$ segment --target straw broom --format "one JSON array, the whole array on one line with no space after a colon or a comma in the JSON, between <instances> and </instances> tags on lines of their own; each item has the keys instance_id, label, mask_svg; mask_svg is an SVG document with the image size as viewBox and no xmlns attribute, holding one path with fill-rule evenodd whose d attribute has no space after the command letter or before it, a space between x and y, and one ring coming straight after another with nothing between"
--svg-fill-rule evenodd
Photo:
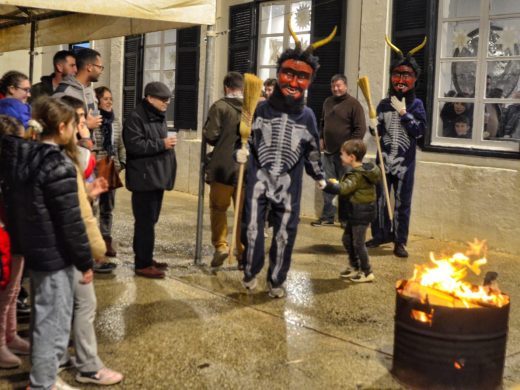
<instances>
[{"instance_id":1,"label":"straw broom","mask_svg":"<svg viewBox=\"0 0 520 390\"><path fill-rule=\"evenodd\" d=\"M375 133L376 143L378 156L380 161L380 167L382 174L382 178L387 208L390 220L393 221L393 209L391 208L389 192L386 177L384 164L382 152L380 144L380 138L378 133L377 126L374 128ZM368 106L369 112L369 118L374 119L377 115L373 105L371 97L369 81L367 76L362 76L358 81L358 85L362 92L364 96Z\"/></svg>"},{"instance_id":2,"label":"straw broom","mask_svg":"<svg viewBox=\"0 0 520 390\"><path fill-rule=\"evenodd\" d=\"M245 73L244 76L244 81L243 104L239 129L242 145L241 150L247 150L246 145L250 136L253 116L259 99L260 97L263 84L262 80L253 74ZM239 220L242 188L245 169L245 163L241 163L239 169L238 181L236 191L235 208L233 229L228 259L230 263L232 257L234 248L236 244L236 235L240 222Z\"/></svg>"}]
</instances>

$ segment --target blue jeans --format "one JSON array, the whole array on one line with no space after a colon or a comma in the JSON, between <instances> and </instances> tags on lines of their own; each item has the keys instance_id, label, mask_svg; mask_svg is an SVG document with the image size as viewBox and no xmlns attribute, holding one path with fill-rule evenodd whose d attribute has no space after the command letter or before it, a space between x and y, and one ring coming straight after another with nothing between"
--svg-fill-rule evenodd
<instances>
[{"instance_id":1,"label":"blue jeans","mask_svg":"<svg viewBox=\"0 0 520 390\"><path fill-rule=\"evenodd\" d=\"M340 157L339 152L335 154L330 154L322 153L322 161L323 169L325 173L326 180L333 178L340 180L347 171L347 168L342 165ZM336 206L333 205L333 200L336 195L330 194L323 192L323 200L324 202L323 207L322 214L320 219L324 221L334 222L336 213ZM345 219L340 212L339 220L343 222Z\"/></svg>"},{"instance_id":2,"label":"blue jeans","mask_svg":"<svg viewBox=\"0 0 520 390\"><path fill-rule=\"evenodd\" d=\"M30 389L51 389L56 380L59 362L67 348L70 334L73 306L73 287L74 269L72 265L59 271L43 272L31 270L31 302L32 306L31 327L31 361L32 365L30 373Z\"/></svg>"}]
</instances>

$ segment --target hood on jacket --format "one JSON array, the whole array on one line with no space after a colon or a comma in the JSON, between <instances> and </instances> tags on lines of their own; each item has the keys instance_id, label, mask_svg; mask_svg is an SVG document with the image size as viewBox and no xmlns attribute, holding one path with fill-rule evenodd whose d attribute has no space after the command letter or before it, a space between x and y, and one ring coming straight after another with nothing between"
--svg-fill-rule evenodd
<instances>
[{"instance_id":1,"label":"hood on jacket","mask_svg":"<svg viewBox=\"0 0 520 390\"><path fill-rule=\"evenodd\" d=\"M224 96L223 101L228 104L233 108L240 112L241 112L243 105L243 100L242 98L234 97L225 97Z\"/></svg>"},{"instance_id":2,"label":"hood on jacket","mask_svg":"<svg viewBox=\"0 0 520 390\"><path fill-rule=\"evenodd\" d=\"M65 84L81 91L83 91L84 87L73 75L67 75L62 79L60 84Z\"/></svg>"},{"instance_id":3,"label":"hood on jacket","mask_svg":"<svg viewBox=\"0 0 520 390\"><path fill-rule=\"evenodd\" d=\"M24 103L19 100L15 98L5 98L0 100L0 114L7 115L13 117L19 121L23 124L24 128L26 128L31 117L31 108L29 104Z\"/></svg>"},{"instance_id":4,"label":"hood on jacket","mask_svg":"<svg viewBox=\"0 0 520 390\"><path fill-rule=\"evenodd\" d=\"M378 166L371 162L367 162L369 163L363 163L362 166L353 169L353 171L355 171L361 173L369 183L374 184L375 184L379 181L381 174L379 167Z\"/></svg>"},{"instance_id":5,"label":"hood on jacket","mask_svg":"<svg viewBox=\"0 0 520 390\"><path fill-rule=\"evenodd\" d=\"M50 155L54 153L61 153L60 148L56 145L47 144L30 141L14 136L4 136L1 141L0 166L0 174L7 184L11 184L15 183L20 184L27 183L39 173L42 166L42 162Z\"/></svg>"}]
</instances>

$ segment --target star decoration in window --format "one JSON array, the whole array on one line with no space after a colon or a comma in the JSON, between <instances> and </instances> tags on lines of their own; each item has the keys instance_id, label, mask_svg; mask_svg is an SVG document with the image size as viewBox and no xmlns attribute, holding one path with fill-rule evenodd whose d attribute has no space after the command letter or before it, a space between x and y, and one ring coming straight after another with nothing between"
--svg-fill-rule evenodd
<instances>
[{"instance_id":1,"label":"star decoration in window","mask_svg":"<svg viewBox=\"0 0 520 390\"><path fill-rule=\"evenodd\" d=\"M502 51L504 54L515 55L515 44L520 41L520 38L518 29L509 27L504 27L503 31L499 32L498 42L496 42L502 46ZM509 54L504 52L509 51Z\"/></svg>"},{"instance_id":2,"label":"star decoration in window","mask_svg":"<svg viewBox=\"0 0 520 390\"><path fill-rule=\"evenodd\" d=\"M453 34L452 42L454 50L454 51L458 49L459 53L461 52L463 48L465 48L468 42L468 37L466 32L462 30L455 30Z\"/></svg>"},{"instance_id":3,"label":"star decoration in window","mask_svg":"<svg viewBox=\"0 0 520 390\"><path fill-rule=\"evenodd\" d=\"M295 15L296 25L298 26L299 30L306 30L310 29L311 19L311 8L309 4L301 3L297 9Z\"/></svg>"}]
</instances>

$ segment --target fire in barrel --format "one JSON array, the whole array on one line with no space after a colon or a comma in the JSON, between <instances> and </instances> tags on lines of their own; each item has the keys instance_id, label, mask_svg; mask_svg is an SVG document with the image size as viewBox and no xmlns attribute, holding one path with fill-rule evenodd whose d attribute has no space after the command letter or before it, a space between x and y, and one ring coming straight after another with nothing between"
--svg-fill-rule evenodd
<instances>
[{"instance_id":1,"label":"fire in barrel","mask_svg":"<svg viewBox=\"0 0 520 390\"><path fill-rule=\"evenodd\" d=\"M496 280L497 274L493 272L487 272L483 285L472 284L465 280L469 273L480 275L480 269L487 261L484 255L486 247L485 242L474 241L469 247L466 253L457 253L450 257L438 259L431 253L429 263L416 266L412 279L398 281L396 287L396 307L394 341L393 374L400 380L413 388L444 389L496 389L501 387L506 347L509 311L509 297L499 291Z\"/></svg>"}]
</instances>

